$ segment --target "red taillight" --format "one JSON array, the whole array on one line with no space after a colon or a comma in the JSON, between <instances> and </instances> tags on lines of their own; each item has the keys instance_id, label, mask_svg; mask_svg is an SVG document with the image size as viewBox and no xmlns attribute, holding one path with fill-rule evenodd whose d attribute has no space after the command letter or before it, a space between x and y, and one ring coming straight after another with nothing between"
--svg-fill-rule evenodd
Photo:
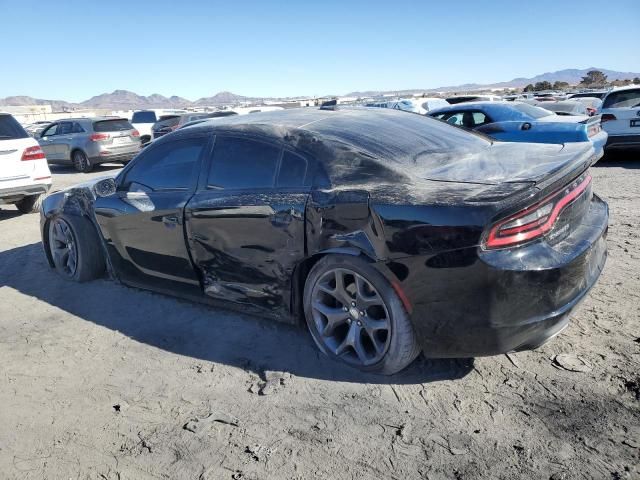
<instances>
[{"instance_id":1,"label":"red taillight","mask_svg":"<svg viewBox=\"0 0 640 480\"><path fill-rule=\"evenodd\" d=\"M592 125L588 127L588 137L592 137L592 136L596 135L601 132L602 128L600 123L596 123L595 125Z\"/></svg>"},{"instance_id":2,"label":"red taillight","mask_svg":"<svg viewBox=\"0 0 640 480\"><path fill-rule=\"evenodd\" d=\"M541 237L551 230L562 210L584 192L590 184L592 177L588 174L583 178L577 180L561 192L556 193L536 204L495 224L490 230L484 244L485 248L490 249L514 246Z\"/></svg>"},{"instance_id":3,"label":"red taillight","mask_svg":"<svg viewBox=\"0 0 640 480\"><path fill-rule=\"evenodd\" d=\"M107 133L94 133L89 136L89 140L94 142L108 140L111 136Z\"/></svg>"},{"instance_id":4,"label":"red taillight","mask_svg":"<svg viewBox=\"0 0 640 480\"><path fill-rule=\"evenodd\" d=\"M25 149L20 160L25 161L44 159L46 158L44 153L40 146L32 146L34 147L29 147Z\"/></svg>"},{"instance_id":5,"label":"red taillight","mask_svg":"<svg viewBox=\"0 0 640 480\"><path fill-rule=\"evenodd\" d=\"M617 119L615 115L614 114L610 114L606 113L601 115L601 123L603 123L609 121L615 120Z\"/></svg>"},{"instance_id":6,"label":"red taillight","mask_svg":"<svg viewBox=\"0 0 640 480\"><path fill-rule=\"evenodd\" d=\"M133 133L132 131L131 136L135 137L139 137L140 135L139 131L137 130L133 130Z\"/></svg>"}]
</instances>

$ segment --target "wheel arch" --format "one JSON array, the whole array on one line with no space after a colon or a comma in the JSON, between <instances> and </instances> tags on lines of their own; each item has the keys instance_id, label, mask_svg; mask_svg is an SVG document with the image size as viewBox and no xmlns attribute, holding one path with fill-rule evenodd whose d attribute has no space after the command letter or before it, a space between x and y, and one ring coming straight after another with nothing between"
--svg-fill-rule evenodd
<instances>
[{"instance_id":1,"label":"wheel arch","mask_svg":"<svg viewBox=\"0 0 640 480\"><path fill-rule=\"evenodd\" d=\"M359 249L355 247L334 247L318 252L305 258L297 264L292 274L291 285L290 313L297 323L304 324L304 316L303 299L305 283L312 268L323 258L330 254L347 255L362 258L373 264L376 260L372 258L367 251Z\"/></svg>"}]
</instances>

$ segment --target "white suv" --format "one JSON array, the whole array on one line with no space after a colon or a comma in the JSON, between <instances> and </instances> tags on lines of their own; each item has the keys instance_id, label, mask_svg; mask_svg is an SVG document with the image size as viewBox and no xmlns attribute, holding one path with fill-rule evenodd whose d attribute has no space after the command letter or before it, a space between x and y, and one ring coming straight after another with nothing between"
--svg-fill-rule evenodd
<instances>
[{"instance_id":1,"label":"white suv","mask_svg":"<svg viewBox=\"0 0 640 480\"><path fill-rule=\"evenodd\" d=\"M52 180L45 154L36 140L28 135L22 126L9 114L0 112L0 204L15 204L21 213L30 213L39 211L42 196L50 189Z\"/></svg>"},{"instance_id":2,"label":"white suv","mask_svg":"<svg viewBox=\"0 0 640 480\"><path fill-rule=\"evenodd\" d=\"M605 94L602 99L602 105L599 112L602 115L601 120L602 127L608 134L607 148L640 148L640 85L633 85L614 89Z\"/></svg>"}]
</instances>

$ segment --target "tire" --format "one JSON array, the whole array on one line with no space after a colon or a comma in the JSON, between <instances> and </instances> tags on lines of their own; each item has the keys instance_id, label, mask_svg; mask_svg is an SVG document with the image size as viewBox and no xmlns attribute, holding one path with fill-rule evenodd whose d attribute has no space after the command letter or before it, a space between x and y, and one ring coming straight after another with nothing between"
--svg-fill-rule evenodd
<instances>
[{"instance_id":1,"label":"tire","mask_svg":"<svg viewBox=\"0 0 640 480\"><path fill-rule=\"evenodd\" d=\"M49 220L47 228L48 236L48 247L57 273L64 279L77 282L83 282L99 278L105 273L105 260L99 237L95 227L87 218L62 214Z\"/></svg>"},{"instance_id":2,"label":"tire","mask_svg":"<svg viewBox=\"0 0 640 480\"><path fill-rule=\"evenodd\" d=\"M84 152L80 150L75 150L72 155L72 162L75 169L79 172L86 173L90 172L94 168L91 162Z\"/></svg>"},{"instance_id":3,"label":"tire","mask_svg":"<svg viewBox=\"0 0 640 480\"><path fill-rule=\"evenodd\" d=\"M15 204L19 211L23 214L35 213L39 212L42 201L42 194L32 195L26 196Z\"/></svg>"},{"instance_id":4,"label":"tire","mask_svg":"<svg viewBox=\"0 0 640 480\"><path fill-rule=\"evenodd\" d=\"M412 363L421 351L410 319L400 299L386 278L363 258L346 255L327 255L316 263L306 279L304 291L304 309L306 322L312 337L320 350L330 357L363 371L389 375L399 372ZM342 289L338 286L341 277Z\"/></svg>"}]
</instances>

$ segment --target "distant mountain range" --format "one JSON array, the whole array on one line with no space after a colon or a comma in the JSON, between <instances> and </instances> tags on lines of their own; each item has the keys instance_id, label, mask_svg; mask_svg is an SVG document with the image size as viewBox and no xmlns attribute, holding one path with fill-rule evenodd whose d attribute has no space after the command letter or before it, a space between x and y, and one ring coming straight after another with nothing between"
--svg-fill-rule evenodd
<instances>
[{"instance_id":1,"label":"distant mountain range","mask_svg":"<svg viewBox=\"0 0 640 480\"><path fill-rule=\"evenodd\" d=\"M183 108L191 106L213 106L234 105L245 102L258 102L268 100L287 100L287 98L269 98L241 96L227 91L193 101L177 96L166 97L159 94L144 96L125 90L115 90L114 92L101 94L79 103L73 103L60 100L37 99L27 96L14 96L0 99L0 106L33 105L39 105L50 104L54 110L93 109L121 110L151 108ZM609 81L629 79L640 77L640 73L615 71L601 68L592 67L587 69L567 69L554 72L548 72L529 78L516 78L510 81L490 84L465 84L461 85L426 89L411 89L387 91L361 91L349 93L345 96L362 97L367 97L385 94L408 95L423 92L431 92L440 91L455 92L484 89L501 88L521 88L529 84L545 81L551 82L562 81L574 85L579 83L589 70L599 70L606 74Z\"/></svg>"}]
</instances>

